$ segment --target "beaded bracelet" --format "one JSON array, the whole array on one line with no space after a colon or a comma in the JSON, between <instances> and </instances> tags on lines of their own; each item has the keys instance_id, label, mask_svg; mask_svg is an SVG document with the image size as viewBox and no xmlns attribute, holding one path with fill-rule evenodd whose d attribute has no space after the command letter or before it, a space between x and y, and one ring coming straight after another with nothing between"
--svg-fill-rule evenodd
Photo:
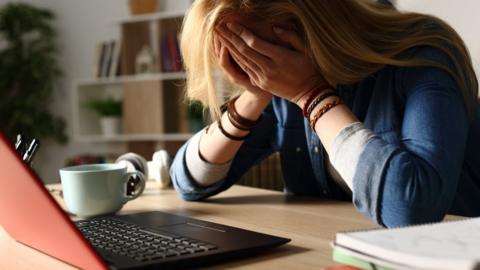
<instances>
[{"instance_id":1,"label":"beaded bracelet","mask_svg":"<svg viewBox=\"0 0 480 270\"><path fill-rule=\"evenodd\" d=\"M310 120L310 127L314 130L315 130L315 126L318 120L326 113L331 109L336 106L344 103L343 102L341 99L337 99L325 105L314 115L313 119Z\"/></svg>"},{"instance_id":2,"label":"beaded bracelet","mask_svg":"<svg viewBox=\"0 0 480 270\"><path fill-rule=\"evenodd\" d=\"M326 83L327 84L324 84L311 90L312 93L311 93L303 107L303 113L304 117L308 117L308 112L307 114L308 109L313 101L315 97L317 97L319 93L320 93L327 89L333 89L333 88L330 84Z\"/></svg>"},{"instance_id":3,"label":"beaded bracelet","mask_svg":"<svg viewBox=\"0 0 480 270\"><path fill-rule=\"evenodd\" d=\"M316 107L324 100L329 97L334 96L339 96L335 93L330 91L328 92L316 97L311 103L306 112L306 115L307 119L310 119L312 113L315 107Z\"/></svg>"},{"instance_id":4,"label":"beaded bracelet","mask_svg":"<svg viewBox=\"0 0 480 270\"><path fill-rule=\"evenodd\" d=\"M308 98L305 104L304 105L302 110L303 114L304 117L308 117L307 110L310 105L314 99L316 97L317 97L320 92L319 90L314 90Z\"/></svg>"}]
</instances>

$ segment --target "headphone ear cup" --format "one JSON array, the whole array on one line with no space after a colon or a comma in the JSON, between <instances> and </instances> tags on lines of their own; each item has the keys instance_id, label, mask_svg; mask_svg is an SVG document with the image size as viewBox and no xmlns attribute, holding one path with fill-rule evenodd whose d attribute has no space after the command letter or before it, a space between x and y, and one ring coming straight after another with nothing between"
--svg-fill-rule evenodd
<instances>
[{"instance_id":1,"label":"headphone ear cup","mask_svg":"<svg viewBox=\"0 0 480 270\"><path fill-rule=\"evenodd\" d=\"M165 150L161 150L156 152L155 152L152 158L152 160L149 164L152 174L153 178L159 183L162 188L167 187L170 183L171 179L170 178L170 173L169 175L171 161L170 157L167 151Z\"/></svg>"},{"instance_id":2,"label":"headphone ear cup","mask_svg":"<svg viewBox=\"0 0 480 270\"><path fill-rule=\"evenodd\" d=\"M116 163L122 164L126 164L127 168L127 171L131 172L134 171L138 171L143 173L147 178L148 180L148 170L147 161L141 156L135 153L129 152L131 153L128 153L124 154L117 158Z\"/></svg>"}]
</instances>

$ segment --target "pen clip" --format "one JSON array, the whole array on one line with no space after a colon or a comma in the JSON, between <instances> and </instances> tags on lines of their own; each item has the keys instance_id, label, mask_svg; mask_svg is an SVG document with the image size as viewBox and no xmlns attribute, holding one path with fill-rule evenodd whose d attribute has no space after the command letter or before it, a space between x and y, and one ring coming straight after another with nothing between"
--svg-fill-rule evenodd
<instances>
[{"instance_id":1,"label":"pen clip","mask_svg":"<svg viewBox=\"0 0 480 270\"><path fill-rule=\"evenodd\" d=\"M22 158L24 156L26 148L25 145L25 139L23 135L22 134L18 134L17 136L17 140L15 144L15 149L19 154Z\"/></svg>"},{"instance_id":2,"label":"pen clip","mask_svg":"<svg viewBox=\"0 0 480 270\"><path fill-rule=\"evenodd\" d=\"M30 145L23 155L23 159L26 163L30 164L39 147L40 143L39 140L34 138L31 142Z\"/></svg>"}]
</instances>

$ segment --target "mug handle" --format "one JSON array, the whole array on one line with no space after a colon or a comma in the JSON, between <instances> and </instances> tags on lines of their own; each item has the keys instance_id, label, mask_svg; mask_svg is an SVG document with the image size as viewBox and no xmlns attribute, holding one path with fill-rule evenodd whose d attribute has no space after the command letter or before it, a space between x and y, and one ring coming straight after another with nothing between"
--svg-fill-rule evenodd
<instances>
[{"instance_id":1,"label":"mug handle","mask_svg":"<svg viewBox=\"0 0 480 270\"><path fill-rule=\"evenodd\" d=\"M142 194L145 188L146 184L146 178L142 172L138 171L133 171L135 172L129 172L126 174L124 182L125 182L125 189L123 193L122 194L125 202L135 199ZM140 180L139 185L139 186L133 193L131 196L126 194L128 184L129 184L131 177L136 175Z\"/></svg>"}]
</instances>

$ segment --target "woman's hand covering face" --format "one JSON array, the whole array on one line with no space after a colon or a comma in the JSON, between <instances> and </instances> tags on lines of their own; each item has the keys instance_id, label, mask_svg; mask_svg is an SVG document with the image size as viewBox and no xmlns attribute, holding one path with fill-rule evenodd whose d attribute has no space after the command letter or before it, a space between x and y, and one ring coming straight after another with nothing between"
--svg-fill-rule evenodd
<instances>
[{"instance_id":1,"label":"woman's hand covering face","mask_svg":"<svg viewBox=\"0 0 480 270\"><path fill-rule=\"evenodd\" d=\"M217 26L216 30L216 34L220 47L225 48L223 53L229 53L247 75L243 74L243 81L249 79L250 84L272 94L294 102L297 102L324 79L316 72L313 62L306 54L304 42L295 32L276 27L273 29L278 38L285 43L289 44L291 48L288 48L270 43L255 35L245 27L237 23L228 23Z\"/></svg>"},{"instance_id":2,"label":"woman's hand covering face","mask_svg":"<svg viewBox=\"0 0 480 270\"><path fill-rule=\"evenodd\" d=\"M253 81L244 70L247 69L230 51L219 39L219 35L214 34L214 45L215 55L217 59L219 67L231 82L241 87L250 92L260 98L269 99L273 96L268 92L262 90L262 89L255 85Z\"/></svg>"}]
</instances>

